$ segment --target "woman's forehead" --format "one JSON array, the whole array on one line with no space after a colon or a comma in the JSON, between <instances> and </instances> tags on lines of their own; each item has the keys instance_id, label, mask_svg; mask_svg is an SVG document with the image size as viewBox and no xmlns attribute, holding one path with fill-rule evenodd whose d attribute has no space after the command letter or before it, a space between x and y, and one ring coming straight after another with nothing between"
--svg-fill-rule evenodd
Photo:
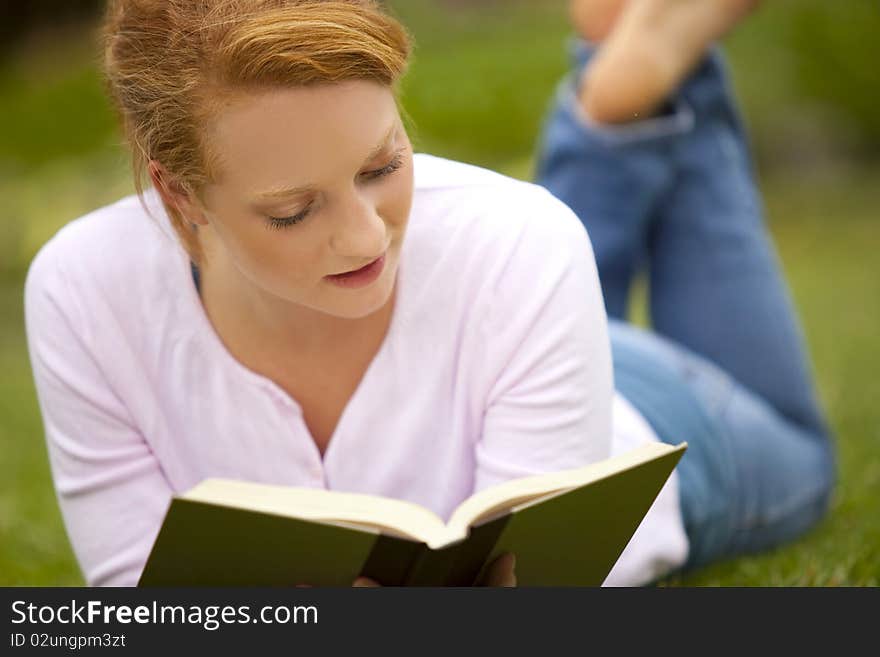
<instances>
[{"instance_id":1,"label":"woman's forehead","mask_svg":"<svg viewBox=\"0 0 880 657\"><path fill-rule=\"evenodd\" d=\"M217 180L241 187L256 195L269 194L292 187L312 185L347 170L352 166L358 167L379 154L392 142L397 131L402 128L394 95L389 87L366 81L352 81L338 84L259 91L239 96L215 115L208 139Z\"/></svg>"}]
</instances>

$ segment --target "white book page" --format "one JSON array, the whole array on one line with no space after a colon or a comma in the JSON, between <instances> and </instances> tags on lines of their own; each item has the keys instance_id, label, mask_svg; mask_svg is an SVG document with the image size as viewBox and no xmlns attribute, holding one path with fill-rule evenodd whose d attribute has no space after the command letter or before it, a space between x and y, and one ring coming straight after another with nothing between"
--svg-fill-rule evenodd
<instances>
[{"instance_id":1,"label":"white book page","mask_svg":"<svg viewBox=\"0 0 880 657\"><path fill-rule=\"evenodd\" d=\"M207 479L180 497L187 500L333 524L351 524L388 534L423 542L434 549L468 537L470 527L503 512L611 475L681 448L653 441L625 453L581 468L516 479L482 490L462 502L445 525L440 516L419 505L395 499L363 494L274 485L225 479Z\"/></svg>"},{"instance_id":2,"label":"white book page","mask_svg":"<svg viewBox=\"0 0 880 657\"><path fill-rule=\"evenodd\" d=\"M473 495L460 504L453 513L448 524L450 536L466 535L469 527L509 509L561 491L578 487L589 482L598 480L671 452L681 447L653 441L640 446L623 454L579 468L516 479L488 488Z\"/></svg>"},{"instance_id":3,"label":"white book page","mask_svg":"<svg viewBox=\"0 0 880 657\"><path fill-rule=\"evenodd\" d=\"M445 542L446 526L440 517L424 507L400 500L356 493L349 493L299 487L291 487L225 479L207 479L179 497L188 500L302 519L338 524L352 523L393 535L425 542L433 546Z\"/></svg>"}]
</instances>

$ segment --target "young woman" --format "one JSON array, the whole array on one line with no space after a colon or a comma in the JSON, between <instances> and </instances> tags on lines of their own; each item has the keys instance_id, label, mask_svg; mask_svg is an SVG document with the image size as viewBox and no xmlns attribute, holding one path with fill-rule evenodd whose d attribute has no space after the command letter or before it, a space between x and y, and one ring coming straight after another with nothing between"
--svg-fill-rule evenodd
<instances>
[{"instance_id":1,"label":"young woman","mask_svg":"<svg viewBox=\"0 0 880 657\"><path fill-rule=\"evenodd\" d=\"M589 238L574 213L542 188L466 165L412 153L393 90L406 65L409 47L405 31L371 0L324 1L272 0L119 0L111 3L106 22L106 71L134 156L135 173L149 175L152 189L91 213L67 226L43 248L32 265L25 290L28 337L55 484L75 553L90 584L130 585L136 583L172 494L213 476L368 493L415 501L444 516L472 492L514 477L583 465L644 441L665 438L613 386L607 322ZM608 583L644 584L685 563L693 541L677 472L669 481L611 574ZM714 451L715 429L703 425L704 411L687 385L657 391L664 358L638 354L634 367L645 367L645 395L675 399L685 433L674 436L715 457L688 467L705 476L720 506L728 507L728 479L715 480L714 465L732 473L735 461ZM494 583L512 582L512 562L507 559Z\"/></svg>"}]
</instances>

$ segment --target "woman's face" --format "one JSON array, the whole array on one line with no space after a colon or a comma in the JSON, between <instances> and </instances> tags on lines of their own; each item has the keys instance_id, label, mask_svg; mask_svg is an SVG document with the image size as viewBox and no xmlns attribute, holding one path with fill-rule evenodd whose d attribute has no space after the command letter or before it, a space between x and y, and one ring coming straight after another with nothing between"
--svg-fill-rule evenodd
<instances>
[{"instance_id":1,"label":"woman's face","mask_svg":"<svg viewBox=\"0 0 880 657\"><path fill-rule=\"evenodd\" d=\"M362 318L381 308L391 296L412 200L413 186L412 149L390 88L364 80L312 87L272 90L238 98L221 111L208 134L215 159L216 180L202 191L203 230L209 260L219 257L249 291L342 318Z\"/></svg>"}]
</instances>

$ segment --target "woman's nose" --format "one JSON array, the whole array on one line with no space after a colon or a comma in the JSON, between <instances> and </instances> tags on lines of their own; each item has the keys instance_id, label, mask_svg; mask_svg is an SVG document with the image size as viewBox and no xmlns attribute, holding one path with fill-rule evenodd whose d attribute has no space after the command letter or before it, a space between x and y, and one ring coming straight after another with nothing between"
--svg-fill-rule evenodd
<instances>
[{"instance_id":1,"label":"woman's nose","mask_svg":"<svg viewBox=\"0 0 880 657\"><path fill-rule=\"evenodd\" d=\"M353 193L344 203L340 203L336 213L330 246L335 253L341 256L356 258L375 258L382 254L387 246L387 231L386 226L375 205L369 197Z\"/></svg>"}]
</instances>

